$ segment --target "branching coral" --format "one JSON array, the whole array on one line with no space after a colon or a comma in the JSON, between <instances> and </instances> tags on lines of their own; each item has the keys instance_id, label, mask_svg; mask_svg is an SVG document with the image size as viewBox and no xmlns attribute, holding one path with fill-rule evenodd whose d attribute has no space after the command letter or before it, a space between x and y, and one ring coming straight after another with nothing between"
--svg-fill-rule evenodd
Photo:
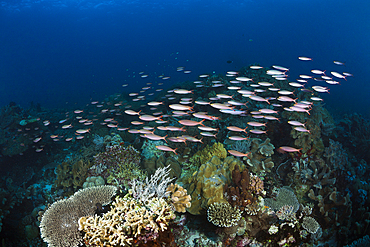
<instances>
[{"instance_id":1,"label":"branching coral","mask_svg":"<svg viewBox=\"0 0 370 247\"><path fill-rule=\"evenodd\" d=\"M157 169L155 173L150 178L146 177L145 181L139 180L133 180L130 184L131 188L130 191L134 198L145 204L152 198L155 197L161 198L168 197L170 191L167 190L168 184L173 180L168 176L170 171L169 166Z\"/></svg>"},{"instance_id":2,"label":"branching coral","mask_svg":"<svg viewBox=\"0 0 370 247\"><path fill-rule=\"evenodd\" d=\"M112 206L111 210L101 216L83 217L79 219L79 229L85 232L84 241L90 245L99 246L129 246L133 244L134 238L146 236L150 240L156 239L158 236L158 232L161 232L167 229L169 222L175 218L175 216L169 204L162 198L151 198L148 202L148 206L145 206L140 202L128 196L123 198L117 197Z\"/></svg>"}]
</instances>

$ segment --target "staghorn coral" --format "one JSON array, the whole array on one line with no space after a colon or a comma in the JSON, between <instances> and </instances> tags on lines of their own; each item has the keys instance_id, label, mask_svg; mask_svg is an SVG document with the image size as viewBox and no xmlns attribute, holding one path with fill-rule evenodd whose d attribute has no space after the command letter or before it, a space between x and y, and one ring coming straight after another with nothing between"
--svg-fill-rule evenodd
<instances>
[{"instance_id":1,"label":"staghorn coral","mask_svg":"<svg viewBox=\"0 0 370 247\"><path fill-rule=\"evenodd\" d=\"M85 232L84 239L88 245L101 246L130 246L134 243L134 239L154 240L158 237L158 233L166 230L169 222L175 218L174 212L172 210L170 205L162 198L153 197L147 201L147 206L143 205L140 201L134 199L129 195L123 198L117 197L115 201L113 202L111 210L101 216L80 217L79 222L79 230L84 231Z\"/></svg>"},{"instance_id":2,"label":"staghorn coral","mask_svg":"<svg viewBox=\"0 0 370 247\"><path fill-rule=\"evenodd\" d=\"M155 173L149 179L146 176L145 180L133 180L130 184L131 187L130 192L133 197L144 204L146 204L151 198L156 197L161 198L168 197L169 193L170 193L167 189L169 183L173 180L169 176L170 170L169 166L157 169Z\"/></svg>"},{"instance_id":3,"label":"staghorn coral","mask_svg":"<svg viewBox=\"0 0 370 247\"><path fill-rule=\"evenodd\" d=\"M169 192L169 196L171 199L172 204L174 207L176 212L181 212L185 213L186 212L186 208L189 208L191 205L191 196L187 194L187 190L177 184L170 183L172 184L167 187L167 192Z\"/></svg>"},{"instance_id":4,"label":"staghorn coral","mask_svg":"<svg viewBox=\"0 0 370 247\"><path fill-rule=\"evenodd\" d=\"M100 186L96 187L90 187L76 192L73 196L68 199L63 199L52 204L44 213L41 220L40 227L41 236L44 241L48 243L50 247L74 247L80 245L82 242L82 237L78 229L78 221L80 217L89 216L94 214L98 204L104 205L110 203L112 197L116 192L116 187L112 186Z\"/></svg>"},{"instance_id":5,"label":"staghorn coral","mask_svg":"<svg viewBox=\"0 0 370 247\"><path fill-rule=\"evenodd\" d=\"M228 203L220 203L216 202L211 204L208 208L207 213L207 217L208 221L215 225L219 227L229 227L236 226L241 218L241 213L238 208L234 208Z\"/></svg>"}]
</instances>

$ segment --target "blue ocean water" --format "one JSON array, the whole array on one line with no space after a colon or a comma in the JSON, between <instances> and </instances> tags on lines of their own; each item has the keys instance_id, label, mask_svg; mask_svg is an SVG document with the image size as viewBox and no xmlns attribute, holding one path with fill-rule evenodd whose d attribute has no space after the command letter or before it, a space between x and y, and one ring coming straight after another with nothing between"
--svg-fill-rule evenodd
<instances>
[{"instance_id":1,"label":"blue ocean water","mask_svg":"<svg viewBox=\"0 0 370 247\"><path fill-rule=\"evenodd\" d=\"M155 79L155 75L163 73L172 77L171 83L183 80L195 80L199 73L224 73L228 70L236 70L253 63L258 63L267 67L276 64L290 68L290 79L293 80L300 74L308 73L311 69L334 70L339 66L333 64L333 60L338 60L347 64L340 70L354 74L353 78L339 86L331 87L331 94L325 98L328 105L337 114L356 111L368 116L370 112L366 106L370 103L368 99L367 66L370 52L369 39L369 22L367 16L370 5L368 1L361 0L351 1L269 1L45 1L2 1L0 7L0 70L1 90L0 105L5 105L12 101L25 107L32 101L46 107L63 107L70 108L87 104L91 99L100 100L108 95L122 91L122 84L129 84L127 91L135 91L140 79L137 74L143 70ZM193 72L185 76L174 72L177 66L184 66ZM312 57L313 61L309 64L301 63L297 60L298 55ZM234 63L228 64L228 59Z\"/></svg>"}]
</instances>

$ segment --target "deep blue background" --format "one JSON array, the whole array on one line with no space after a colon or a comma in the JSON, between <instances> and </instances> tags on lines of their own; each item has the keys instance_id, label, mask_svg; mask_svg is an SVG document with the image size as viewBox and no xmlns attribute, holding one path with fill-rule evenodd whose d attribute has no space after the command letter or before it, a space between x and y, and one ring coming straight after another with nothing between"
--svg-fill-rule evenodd
<instances>
[{"instance_id":1,"label":"deep blue background","mask_svg":"<svg viewBox=\"0 0 370 247\"><path fill-rule=\"evenodd\" d=\"M328 107L335 114L357 111L370 117L370 87L368 77L370 58L370 1L350 0L318 0L302 1L294 0L222 1L218 0L208 1L138 1L6 1L0 2L0 107L13 101L25 107L32 101L37 102L46 107L80 107L94 100L102 100L105 96L122 91L122 84L129 83L128 91L136 91L148 82L158 81L157 76L163 73L172 77L165 84L186 80L196 80L198 73L224 73L228 70L239 69L252 63L259 63L264 66L278 65L289 67L292 81L300 74L308 74L311 69L333 70L349 72L355 75L339 86L331 86L331 94L324 96ZM193 71L189 76L175 71L177 66L183 66ZM298 61L297 56L307 56L315 59L310 62ZM144 80L136 75L142 70L150 76ZM333 60L347 62L344 68L333 64ZM229 65L226 60L233 60Z\"/></svg>"}]
</instances>

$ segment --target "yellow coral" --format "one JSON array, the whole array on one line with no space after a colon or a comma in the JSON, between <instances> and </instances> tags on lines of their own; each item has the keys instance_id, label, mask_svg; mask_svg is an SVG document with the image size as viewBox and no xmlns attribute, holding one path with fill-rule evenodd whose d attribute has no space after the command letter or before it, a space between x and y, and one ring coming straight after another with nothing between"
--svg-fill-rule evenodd
<instances>
[{"instance_id":1,"label":"yellow coral","mask_svg":"<svg viewBox=\"0 0 370 247\"><path fill-rule=\"evenodd\" d=\"M169 222L175 218L174 212L171 210L171 206L162 198L155 197L149 200L145 206L131 197L127 196L123 198L117 197L116 198L115 202L113 202L111 210L101 216L83 217L79 219L79 229L85 232L84 240L90 245L99 246L131 246L133 239L141 235L145 235L151 232L153 233L166 230Z\"/></svg>"},{"instance_id":2,"label":"yellow coral","mask_svg":"<svg viewBox=\"0 0 370 247\"><path fill-rule=\"evenodd\" d=\"M227 157L227 151L222 143L216 142L218 143L214 143L212 146L208 146L201 150L200 150L196 153L190 158L189 162L197 165L198 166L199 166L206 163L208 161L214 156L219 157L217 158L223 159Z\"/></svg>"},{"instance_id":3,"label":"yellow coral","mask_svg":"<svg viewBox=\"0 0 370 247\"><path fill-rule=\"evenodd\" d=\"M222 162L218 157L214 156L207 162L200 167L198 172L195 173L192 177L189 184L186 185L189 193L192 199L191 206L187 211L191 213L196 215L201 214L203 210L207 210L209 205L215 202L227 202L224 196L224 185L231 183L231 173L237 164L241 170L245 170L245 165L238 159L230 156L225 158Z\"/></svg>"},{"instance_id":4,"label":"yellow coral","mask_svg":"<svg viewBox=\"0 0 370 247\"><path fill-rule=\"evenodd\" d=\"M187 190L177 184L172 184L167 187L167 191L170 192L171 201L173 206L175 207L175 211L180 212L186 212L186 208L189 208L191 205L191 196L187 194Z\"/></svg>"}]
</instances>

